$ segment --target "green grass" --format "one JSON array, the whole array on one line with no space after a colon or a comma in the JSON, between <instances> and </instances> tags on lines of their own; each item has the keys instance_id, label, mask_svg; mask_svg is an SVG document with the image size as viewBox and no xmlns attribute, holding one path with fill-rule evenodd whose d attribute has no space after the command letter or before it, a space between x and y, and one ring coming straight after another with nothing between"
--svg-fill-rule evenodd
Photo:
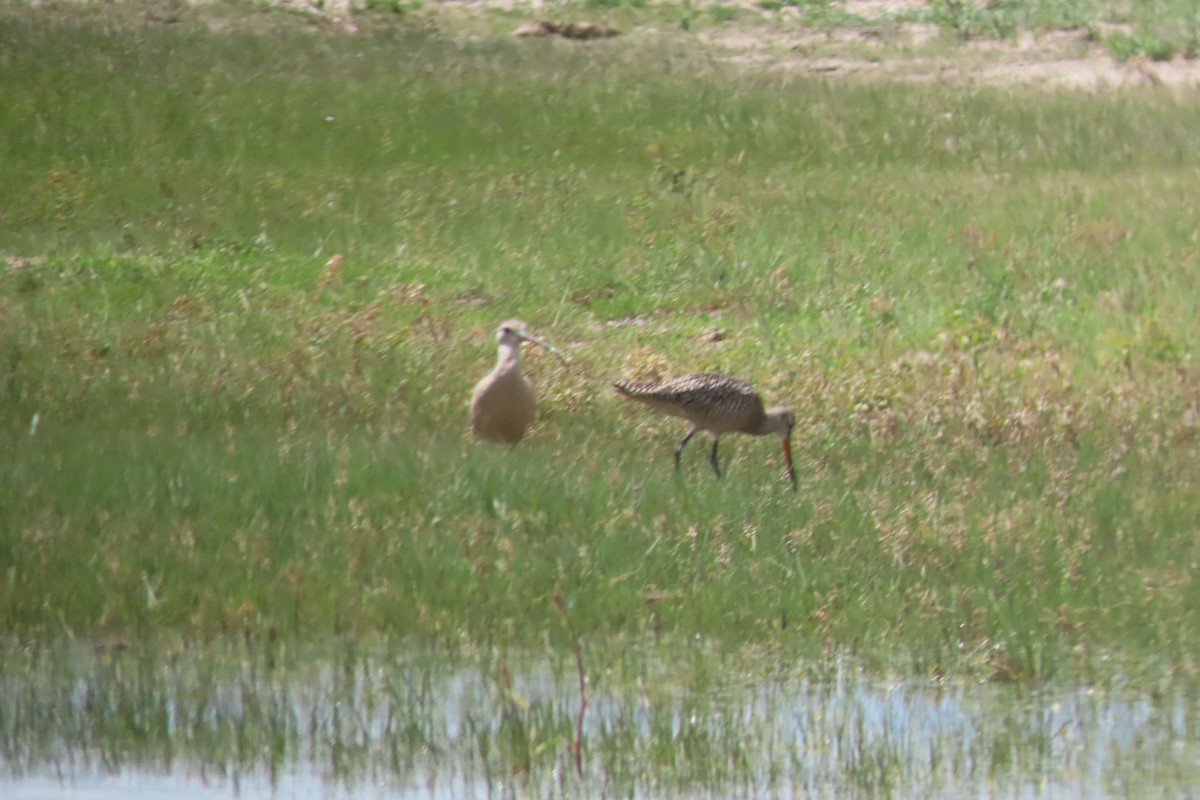
<instances>
[{"instance_id":1,"label":"green grass","mask_svg":"<svg viewBox=\"0 0 1200 800\"><path fill-rule=\"evenodd\" d=\"M212 34L190 17L165 27L131 13L112 22L9 6L0 15L1 100L0 222L7 265L0 275L0 627L23 640L172 633L202 638L253 630L304 642L349 630L457 646L564 641L557 590L585 638L700 634L734 647L763 642L805 659L848 651L875 669L1010 679L1192 676L1197 652L1196 368L1195 104L1167 92L1083 94L888 83L848 85L730 69L682 46L631 52L619 40L568 48L554 42L455 39L422 22L381 14L357 38L311 31L304 18L225 8L245 32ZM718 484L696 445L675 477L670 452L685 428L623 404L607 388L611 378L700 369L733 371L797 410L800 492L788 491L774 442L732 438L723 446L728 478ZM542 415L534 434L516 450L482 447L465 437L465 398L493 359L493 325L516 314L570 354L571 367L530 354ZM323 266L337 252L347 257L339 274Z\"/></svg>"}]
</instances>

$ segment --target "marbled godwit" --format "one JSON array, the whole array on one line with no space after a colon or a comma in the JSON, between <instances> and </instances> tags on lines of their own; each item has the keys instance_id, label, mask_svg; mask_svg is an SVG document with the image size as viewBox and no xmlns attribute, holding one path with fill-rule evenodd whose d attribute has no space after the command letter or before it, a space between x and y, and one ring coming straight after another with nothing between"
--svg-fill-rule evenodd
<instances>
[{"instance_id":1,"label":"marbled godwit","mask_svg":"<svg viewBox=\"0 0 1200 800\"><path fill-rule=\"evenodd\" d=\"M521 367L520 345L523 340L544 347L562 358L557 349L545 341L530 334L525 322L518 320L507 320L497 330L498 356L496 365L490 373L477 383L473 392L470 420L471 431L478 438L485 441L515 444L520 441L534 420L536 412L536 397L533 389L523 375Z\"/></svg>"},{"instance_id":2,"label":"marbled godwit","mask_svg":"<svg viewBox=\"0 0 1200 800\"><path fill-rule=\"evenodd\" d=\"M789 476L794 490L797 484L791 453L790 438L796 419L787 407L779 406L766 410L759 395L748 382L729 377L707 373L697 373L659 383L618 382L613 385L621 395L637 400L662 412L688 420L694 426L675 449L675 465L678 472L683 448L699 430L709 431L714 437L710 458L713 470L720 478L721 472L718 460L718 445L720 436L726 433L744 433L757 436L776 434L781 438Z\"/></svg>"}]
</instances>

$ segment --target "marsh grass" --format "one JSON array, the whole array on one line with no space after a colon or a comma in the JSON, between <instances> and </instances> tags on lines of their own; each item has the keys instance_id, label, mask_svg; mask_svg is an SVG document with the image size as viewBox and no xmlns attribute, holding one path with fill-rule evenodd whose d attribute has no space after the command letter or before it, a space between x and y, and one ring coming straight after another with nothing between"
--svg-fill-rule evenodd
<instances>
[{"instance_id":1,"label":"marsh grass","mask_svg":"<svg viewBox=\"0 0 1200 800\"><path fill-rule=\"evenodd\" d=\"M190 19L165 27L137 15L99 22L9 5L0 18L5 73L0 206L7 268L0 277L0 390L3 394L0 625L18 638L257 635L298 641L370 631L445 646L569 644L553 599L560 591L583 638L701 635L734 647L766 641L794 658L821 660L849 650L873 669L1011 680L1191 677L1196 669L1196 342L1195 104L1165 91L1096 95L905 84L840 85L788 75L746 75L683 48L631 53L608 41L583 49L552 42L457 41L425 23L379 17L359 38L310 32L302 18L246 10L246 32L214 33ZM618 402L608 380L700 369L734 371L797 410L801 491L789 492L774 442L733 438L722 446L729 476L718 484L696 445L676 477L670 455L684 428ZM481 448L464 436L466 395L493 358L492 327L517 313L570 354L570 367L530 353L528 365L541 394L540 425L518 449Z\"/></svg>"}]
</instances>

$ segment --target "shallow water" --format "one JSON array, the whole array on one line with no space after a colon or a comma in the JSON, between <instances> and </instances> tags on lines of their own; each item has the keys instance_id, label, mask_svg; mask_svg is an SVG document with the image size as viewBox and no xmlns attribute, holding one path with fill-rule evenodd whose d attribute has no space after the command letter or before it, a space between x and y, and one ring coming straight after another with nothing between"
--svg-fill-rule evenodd
<instances>
[{"instance_id":1,"label":"shallow water","mask_svg":"<svg viewBox=\"0 0 1200 800\"><path fill-rule=\"evenodd\" d=\"M879 680L842 663L808 677L793 669L748 675L730 658L694 650L665 662L650 653L626 655L589 674L579 776L573 747L581 697L573 661L551 656L518 660L494 653L449 661L348 649L321 657L259 651L96 653L78 647L54 653L7 653L0 676L0 798L28 798L227 797L317 798L632 797L640 798L801 796L946 798L1153 797L1183 794L1200 781L1199 702L1183 688L1158 693L1070 688L1032 690L1010 685Z\"/></svg>"}]
</instances>

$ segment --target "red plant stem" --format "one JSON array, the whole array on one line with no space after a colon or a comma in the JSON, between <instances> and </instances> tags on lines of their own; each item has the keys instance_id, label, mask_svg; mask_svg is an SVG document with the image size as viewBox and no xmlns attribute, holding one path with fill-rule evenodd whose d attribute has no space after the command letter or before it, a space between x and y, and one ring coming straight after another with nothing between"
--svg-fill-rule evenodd
<instances>
[{"instance_id":1,"label":"red plant stem","mask_svg":"<svg viewBox=\"0 0 1200 800\"><path fill-rule=\"evenodd\" d=\"M579 692L580 702L574 741L573 745L577 775L583 778L583 727L587 704L586 681L582 650L560 590L556 590L553 596L553 602L563 616L567 629L572 641L572 647L576 662L579 681Z\"/></svg>"},{"instance_id":2,"label":"red plant stem","mask_svg":"<svg viewBox=\"0 0 1200 800\"><path fill-rule=\"evenodd\" d=\"M580 704L574 745L577 773L579 777L583 778L582 742L584 718L587 706L587 700L585 678L582 653L577 640L574 640L574 649L577 666L579 681Z\"/></svg>"}]
</instances>

